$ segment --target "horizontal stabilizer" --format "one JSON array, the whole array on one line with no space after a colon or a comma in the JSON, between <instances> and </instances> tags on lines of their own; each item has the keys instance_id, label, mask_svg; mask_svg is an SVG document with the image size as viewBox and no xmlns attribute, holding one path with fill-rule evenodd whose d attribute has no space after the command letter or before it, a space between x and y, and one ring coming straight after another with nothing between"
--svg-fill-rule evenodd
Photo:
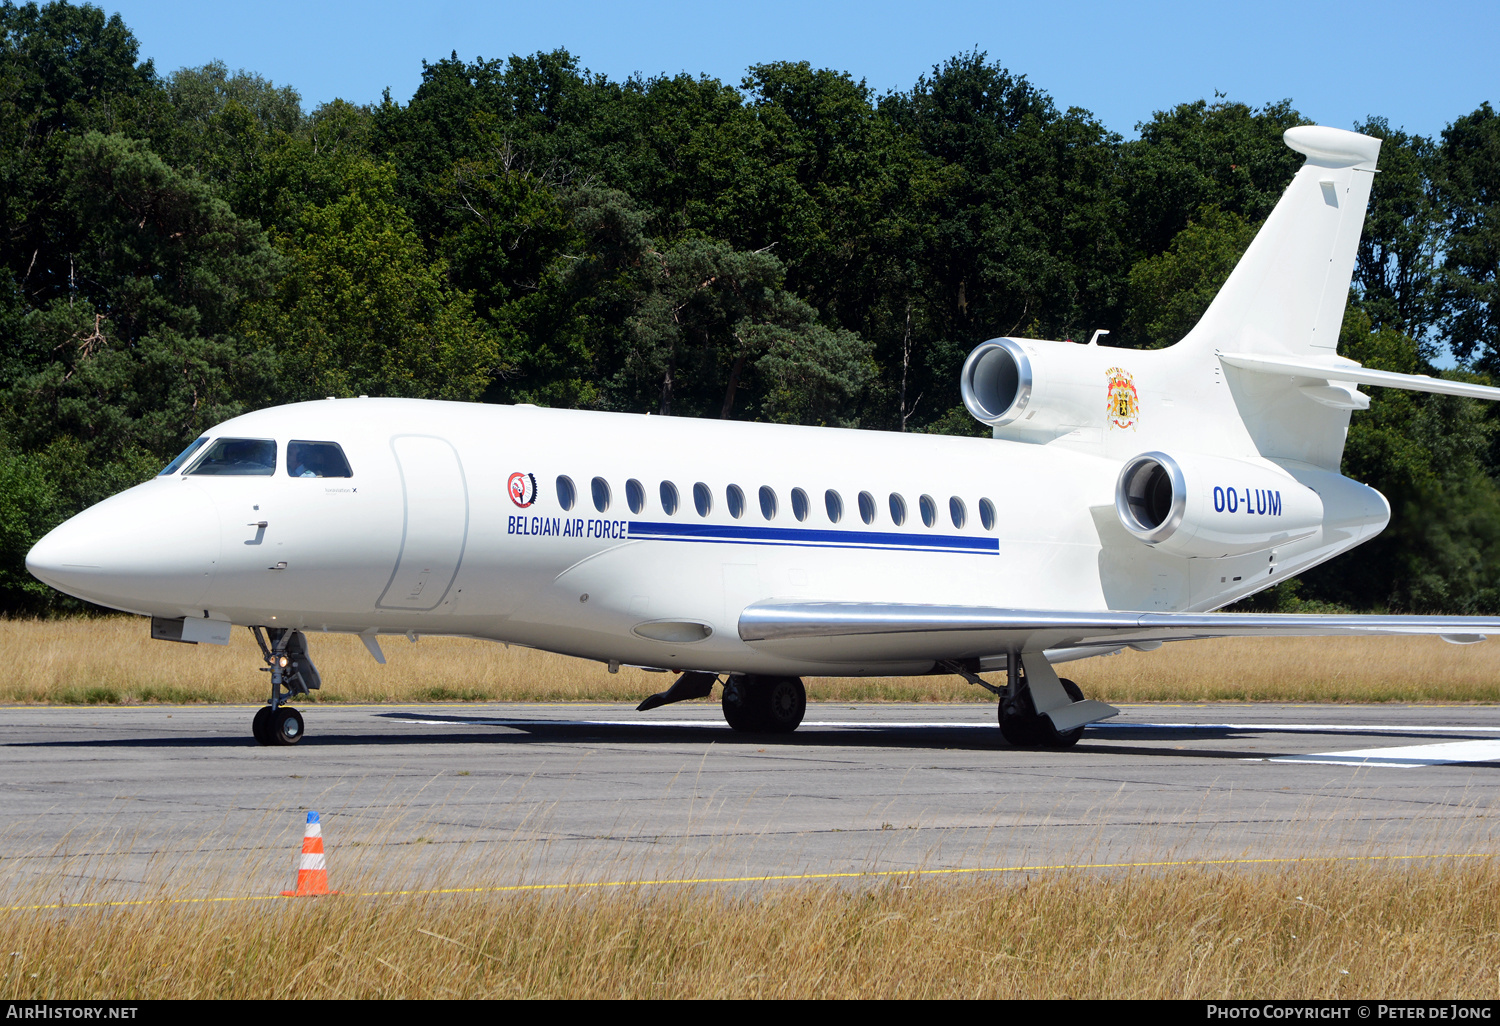
<instances>
[{"instance_id":1,"label":"horizontal stabilizer","mask_svg":"<svg viewBox=\"0 0 1500 1026\"><path fill-rule=\"evenodd\" d=\"M1500 388L1417 375L1366 369L1356 362L1337 358L1305 358L1242 353L1221 353L1219 358L1226 365L1258 373L1317 379L1329 382L1341 382L1481 399L1500 402Z\"/></svg>"}]
</instances>

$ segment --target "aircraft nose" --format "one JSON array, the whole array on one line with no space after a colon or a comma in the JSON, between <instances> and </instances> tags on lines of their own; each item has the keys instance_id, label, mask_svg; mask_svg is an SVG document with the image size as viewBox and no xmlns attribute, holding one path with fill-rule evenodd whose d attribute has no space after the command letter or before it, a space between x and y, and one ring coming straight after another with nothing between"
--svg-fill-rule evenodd
<instances>
[{"instance_id":1,"label":"aircraft nose","mask_svg":"<svg viewBox=\"0 0 1500 1026\"><path fill-rule=\"evenodd\" d=\"M109 607L158 615L180 616L202 604L219 558L220 528L217 511L212 501L196 484L173 478L143 484L87 509L44 536L28 553L25 566L35 577L62 592Z\"/></svg>"}]
</instances>

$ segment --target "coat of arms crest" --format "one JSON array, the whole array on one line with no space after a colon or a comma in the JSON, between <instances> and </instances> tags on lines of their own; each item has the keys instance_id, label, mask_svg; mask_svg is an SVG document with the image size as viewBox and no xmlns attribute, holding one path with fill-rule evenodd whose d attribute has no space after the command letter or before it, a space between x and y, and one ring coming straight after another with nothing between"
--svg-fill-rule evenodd
<instances>
[{"instance_id":1,"label":"coat of arms crest","mask_svg":"<svg viewBox=\"0 0 1500 1026\"><path fill-rule=\"evenodd\" d=\"M1140 412L1138 393L1130 373L1119 367L1113 367L1106 370L1107 384L1107 406L1106 415L1109 422L1113 427L1134 429L1138 423Z\"/></svg>"}]
</instances>

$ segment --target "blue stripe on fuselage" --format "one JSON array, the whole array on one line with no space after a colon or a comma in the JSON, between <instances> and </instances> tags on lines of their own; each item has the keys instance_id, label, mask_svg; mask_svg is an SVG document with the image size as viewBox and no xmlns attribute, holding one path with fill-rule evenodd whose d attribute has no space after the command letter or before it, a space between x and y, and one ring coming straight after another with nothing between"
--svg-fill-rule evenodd
<instances>
[{"instance_id":1,"label":"blue stripe on fuselage","mask_svg":"<svg viewBox=\"0 0 1500 1026\"><path fill-rule=\"evenodd\" d=\"M982 553L998 553L998 539L986 538L864 531L764 527L744 525L697 524L630 521L629 536L632 540L642 539L812 547L833 547L895 550Z\"/></svg>"}]
</instances>

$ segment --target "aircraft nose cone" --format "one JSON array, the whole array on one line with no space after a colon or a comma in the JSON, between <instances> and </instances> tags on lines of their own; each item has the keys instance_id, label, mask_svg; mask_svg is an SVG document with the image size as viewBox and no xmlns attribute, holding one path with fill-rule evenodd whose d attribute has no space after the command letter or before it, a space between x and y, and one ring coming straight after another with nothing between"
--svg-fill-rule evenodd
<instances>
[{"instance_id":1,"label":"aircraft nose cone","mask_svg":"<svg viewBox=\"0 0 1500 1026\"><path fill-rule=\"evenodd\" d=\"M27 571L57 590L98 604L140 613L177 616L200 605L211 582L219 556L220 521L212 501L195 485L175 478L143 484L87 509L44 536L26 555Z\"/></svg>"}]
</instances>

